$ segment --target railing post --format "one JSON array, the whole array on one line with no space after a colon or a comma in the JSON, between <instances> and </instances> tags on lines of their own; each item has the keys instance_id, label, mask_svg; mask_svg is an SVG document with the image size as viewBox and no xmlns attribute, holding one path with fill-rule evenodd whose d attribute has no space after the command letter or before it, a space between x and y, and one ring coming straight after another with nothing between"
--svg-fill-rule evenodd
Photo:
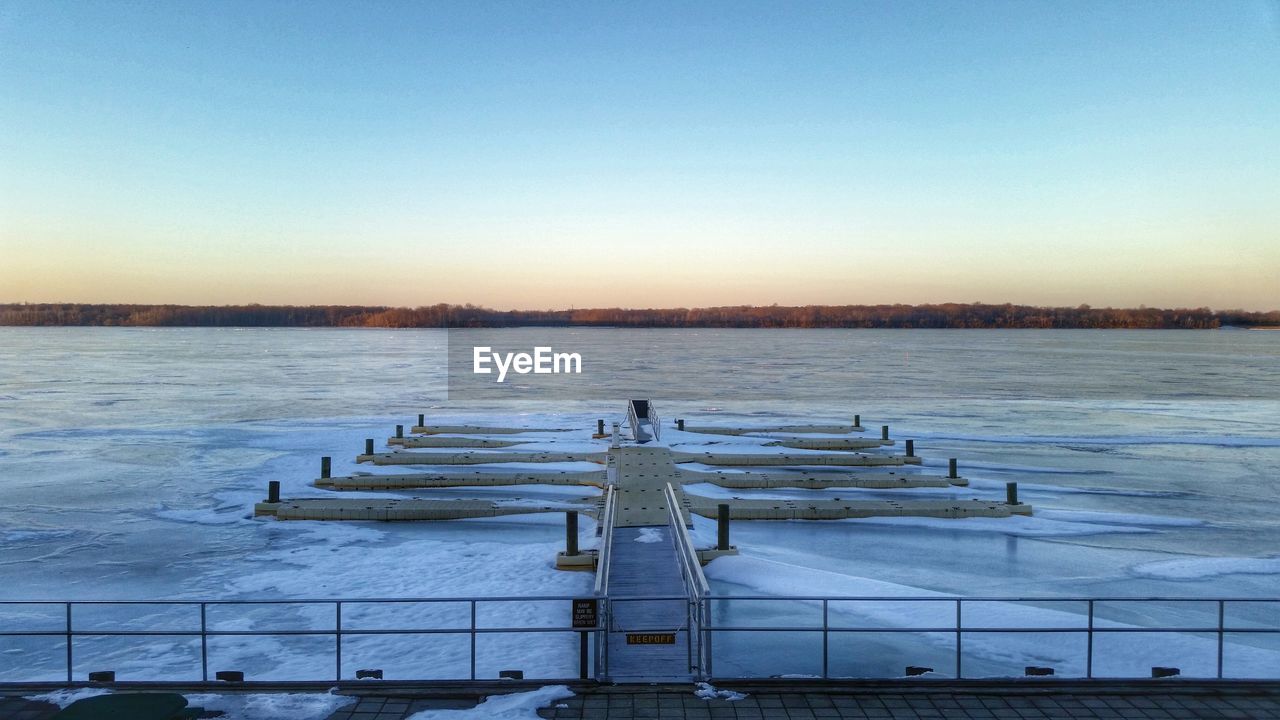
<instances>
[{"instance_id":1,"label":"railing post","mask_svg":"<svg viewBox=\"0 0 1280 720\"><path fill-rule=\"evenodd\" d=\"M822 675L823 679L829 678L829 611L829 599L824 598L822 602L823 618L823 629L822 652L823 650L822 664L823 670Z\"/></svg>"},{"instance_id":2,"label":"railing post","mask_svg":"<svg viewBox=\"0 0 1280 720\"><path fill-rule=\"evenodd\" d=\"M1093 675L1094 626L1095 608L1095 601L1091 599L1088 602L1088 619L1087 642L1086 679L1092 679Z\"/></svg>"},{"instance_id":3,"label":"railing post","mask_svg":"<svg viewBox=\"0 0 1280 720\"><path fill-rule=\"evenodd\" d=\"M1224 661L1224 637L1225 615L1225 600L1219 598L1218 603L1218 620L1217 643L1217 678L1222 680L1224 673L1223 674Z\"/></svg>"},{"instance_id":4,"label":"railing post","mask_svg":"<svg viewBox=\"0 0 1280 720\"><path fill-rule=\"evenodd\" d=\"M705 633L705 654L706 678L708 682L714 678L713 667L713 658L712 631L710 626L712 625L711 598L708 597L703 600L706 604L706 608L704 616L704 624L702 629Z\"/></svg>"},{"instance_id":5,"label":"railing post","mask_svg":"<svg viewBox=\"0 0 1280 720\"><path fill-rule=\"evenodd\" d=\"M956 609L956 649L955 670L956 680L962 679L962 634L961 630L962 624L962 600L958 597L955 601Z\"/></svg>"},{"instance_id":6,"label":"railing post","mask_svg":"<svg viewBox=\"0 0 1280 720\"><path fill-rule=\"evenodd\" d=\"M68 601L65 605L66 613L66 641L67 683L73 683L73 662L72 639L72 603Z\"/></svg>"},{"instance_id":7,"label":"railing post","mask_svg":"<svg viewBox=\"0 0 1280 720\"><path fill-rule=\"evenodd\" d=\"M477 601L474 599L470 599L470 613L471 623L470 636L470 679L474 681L476 678L476 635Z\"/></svg>"},{"instance_id":8,"label":"railing post","mask_svg":"<svg viewBox=\"0 0 1280 720\"><path fill-rule=\"evenodd\" d=\"M201 649L202 677L202 682L208 682L208 656L207 633L207 617L206 602L200 602Z\"/></svg>"},{"instance_id":9,"label":"railing post","mask_svg":"<svg viewBox=\"0 0 1280 720\"><path fill-rule=\"evenodd\" d=\"M342 677L342 601L336 601L335 606L335 681L340 682Z\"/></svg>"}]
</instances>

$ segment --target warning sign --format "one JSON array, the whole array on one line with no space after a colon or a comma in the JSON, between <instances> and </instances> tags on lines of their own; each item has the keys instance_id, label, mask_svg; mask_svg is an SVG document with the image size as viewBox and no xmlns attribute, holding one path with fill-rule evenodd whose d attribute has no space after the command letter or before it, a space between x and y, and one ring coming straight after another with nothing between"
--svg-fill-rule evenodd
<instances>
[{"instance_id":1,"label":"warning sign","mask_svg":"<svg viewBox=\"0 0 1280 720\"><path fill-rule=\"evenodd\" d=\"M675 644L675 633L628 633L626 636L628 645L674 644Z\"/></svg>"},{"instance_id":2,"label":"warning sign","mask_svg":"<svg viewBox=\"0 0 1280 720\"><path fill-rule=\"evenodd\" d=\"M598 598L578 598L573 600L572 613L572 627L576 629L595 629L598 624Z\"/></svg>"}]
</instances>

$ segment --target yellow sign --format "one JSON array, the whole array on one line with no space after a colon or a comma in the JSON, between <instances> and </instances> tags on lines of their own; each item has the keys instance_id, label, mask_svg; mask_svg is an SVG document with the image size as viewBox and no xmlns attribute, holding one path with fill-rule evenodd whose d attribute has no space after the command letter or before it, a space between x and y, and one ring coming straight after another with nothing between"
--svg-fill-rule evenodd
<instances>
[{"instance_id":1,"label":"yellow sign","mask_svg":"<svg viewBox=\"0 0 1280 720\"><path fill-rule=\"evenodd\" d=\"M627 633L627 645L667 644L675 644L675 633Z\"/></svg>"}]
</instances>

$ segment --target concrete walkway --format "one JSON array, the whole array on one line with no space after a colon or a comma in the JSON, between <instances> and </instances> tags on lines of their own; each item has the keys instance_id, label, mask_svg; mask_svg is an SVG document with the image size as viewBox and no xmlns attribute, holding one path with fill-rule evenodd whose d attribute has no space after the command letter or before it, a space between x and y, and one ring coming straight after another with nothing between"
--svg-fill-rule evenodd
<instances>
[{"instance_id":1,"label":"concrete walkway","mask_svg":"<svg viewBox=\"0 0 1280 720\"><path fill-rule=\"evenodd\" d=\"M1013 681L975 683L968 686L915 687L901 683L816 686L812 685L720 686L740 690L747 695L740 700L701 699L690 685L642 686L577 686L575 695L538 710L538 716L549 719L640 720L690 719L813 720L843 718L897 720L935 719L1040 720L1085 718L1114 720L1203 719L1280 720L1280 682L1214 684L1189 682L1037 683ZM331 714L327 720L402 720L420 711L473 708L480 699L475 689L462 685L443 687L389 689L384 693L368 689L354 690L353 704ZM0 696L0 720L48 720L57 712L56 705L29 702L17 696ZM536 688L538 684L525 682L509 688L513 693Z\"/></svg>"}]
</instances>

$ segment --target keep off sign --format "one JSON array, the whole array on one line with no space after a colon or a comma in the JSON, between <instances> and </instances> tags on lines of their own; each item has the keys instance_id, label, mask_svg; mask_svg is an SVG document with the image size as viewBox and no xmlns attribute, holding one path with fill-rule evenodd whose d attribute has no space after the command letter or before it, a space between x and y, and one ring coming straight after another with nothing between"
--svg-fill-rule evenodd
<instances>
[{"instance_id":1,"label":"keep off sign","mask_svg":"<svg viewBox=\"0 0 1280 720\"><path fill-rule=\"evenodd\" d=\"M675 644L675 633L628 633L626 637L628 645L672 644Z\"/></svg>"},{"instance_id":2,"label":"keep off sign","mask_svg":"<svg viewBox=\"0 0 1280 720\"><path fill-rule=\"evenodd\" d=\"M576 629L593 629L597 627L598 623L598 600L594 598L573 599L572 623L572 627Z\"/></svg>"}]
</instances>

